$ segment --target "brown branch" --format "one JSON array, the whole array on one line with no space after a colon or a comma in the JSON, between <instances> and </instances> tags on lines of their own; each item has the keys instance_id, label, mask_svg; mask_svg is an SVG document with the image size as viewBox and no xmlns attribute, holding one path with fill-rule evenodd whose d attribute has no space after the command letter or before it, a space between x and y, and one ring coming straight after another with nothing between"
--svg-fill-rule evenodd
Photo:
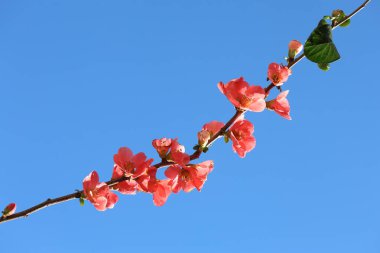
<instances>
[{"instance_id":1,"label":"brown branch","mask_svg":"<svg viewBox=\"0 0 380 253\"><path fill-rule=\"evenodd\" d=\"M359 12L367 5L368 5L371 0L366 0L365 2L352 12L352 13L348 15L343 19L339 22L332 26L332 29L334 29L341 25L343 23L350 19Z\"/></svg>"},{"instance_id":2,"label":"brown branch","mask_svg":"<svg viewBox=\"0 0 380 253\"><path fill-rule=\"evenodd\" d=\"M0 223L5 222L24 217L27 217L31 214L47 207L68 201L74 199L80 199L83 195L83 191L77 191L74 193L51 199L50 198L45 201L25 210L21 211L9 216L4 217L0 217ZM216 140L220 137L224 135L228 129L239 117L245 113L245 111L236 108L236 112L226 124L211 139L207 143L206 147L208 147ZM350 14L347 16L340 22L332 26L332 29L334 29L341 24L350 19L368 4L372 0L367 0ZM120 182L131 179L129 177L123 177L116 179L105 182L108 186L112 186ZM297 63L304 58L305 54L301 54L301 55L292 61L291 60L286 67L291 68ZM175 163L164 160L152 166L159 168L168 166ZM199 158L202 153L202 150L197 150L190 156L190 160L194 160ZM265 88L266 94L275 86L272 82Z\"/></svg>"}]
</instances>

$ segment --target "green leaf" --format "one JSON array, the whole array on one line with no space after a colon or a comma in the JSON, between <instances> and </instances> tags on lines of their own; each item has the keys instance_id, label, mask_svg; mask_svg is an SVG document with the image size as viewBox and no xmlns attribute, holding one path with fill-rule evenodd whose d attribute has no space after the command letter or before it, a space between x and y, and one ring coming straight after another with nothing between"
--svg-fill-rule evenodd
<instances>
[{"instance_id":1,"label":"green leaf","mask_svg":"<svg viewBox=\"0 0 380 253\"><path fill-rule=\"evenodd\" d=\"M349 26L349 25L351 22L351 20L349 19L347 20L341 24L340 25L341 27L345 27Z\"/></svg>"},{"instance_id":2,"label":"green leaf","mask_svg":"<svg viewBox=\"0 0 380 253\"><path fill-rule=\"evenodd\" d=\"M332 30L331 25L329 25L323 18L317 26L310 35L305 44L304 49L304 53L307 58L311 61L317 63L330 63L340 59L340 55L332 39Z\"/></svg>"},{"instance_id":3,"label":"green leaf","mask_svg":"<svg viewBox=\"0 0 380 253\"><path fill-rule=\"evenodd\" d=\"M229 138L225 133L224 138L225 143L228 143L229 142Z\"/></svg>"},{"instance_id":4,"label":"green leaf","mask_svg":"<svg viewBox=\"0 0 380 253\"><path fill-rule=\"evenodd\" d=\"M210 149L208 147L204 147L203 150L204 154L205 153Z\"/></svg>"},{"instance_id":5,"label":"green leaf","mask_svg":"<svg viewBox=\"0 0 380 253\"><path fill-rule=\"evenodd\" d=\"M84 206L85 202L83 198L80 198L80 205L83 206Z\"/></svg>"}]
</instances>

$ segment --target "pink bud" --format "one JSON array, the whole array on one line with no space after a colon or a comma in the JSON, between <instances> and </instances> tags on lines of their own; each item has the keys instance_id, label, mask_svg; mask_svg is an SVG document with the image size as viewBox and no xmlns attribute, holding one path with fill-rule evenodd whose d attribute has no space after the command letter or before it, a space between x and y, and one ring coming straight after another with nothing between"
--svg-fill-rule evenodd
<instances>
[{"instance_id":1,"label":"pink bud","mask_svg":"<svg viewBox=\"0 0 380 253\"><path fill-rule=\"evenodd\" d=\"M3 217L6 217L11 215L15 213L16 209L16 204L14 203L9 203L11 204L7 205L3 211Z\"/></svg>"},{"instance_id":2,"label":"pink bud","mask_svg":"<svg viewBox=\"0 0 380 253\"><path fill-rule=\"evenodd\" d=\"M288 55L290 59L294 59L296 55L300 53L302 51L303 47L302 43L300 43L300 42L296 40L292 40L292 42L291 40L288 46L289 52L288 50Z\"/></svg>"},{"instance_id":3,"label":"pink bud","mask_svg":"<svg viewBox=\"0 0 380 253\"><path fill-rule=\"evenodd\" d=\"M198 132L198 143L201 147L205 147L211 136L210 135L209 131L205 130L200 130L202 131Z\"/></svg>"}]
</instances>

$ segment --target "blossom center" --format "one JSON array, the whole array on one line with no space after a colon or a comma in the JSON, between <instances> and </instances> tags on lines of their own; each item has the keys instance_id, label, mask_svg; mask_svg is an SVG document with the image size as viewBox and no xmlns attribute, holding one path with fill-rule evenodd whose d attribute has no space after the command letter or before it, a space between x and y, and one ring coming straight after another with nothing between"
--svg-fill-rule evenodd
<instances>
[{"instance_id":1,"label":"blossom center","mask_svg":"<svg viewBox=\"0 0 380 253\"><path fill-rule=\"evenodd\" d=\"M123 168L126 173L133 173L134 165L135 164L129 161L124 164L124 168Z\"/></svg>"},{"instance_id":2,"label":"blossom center","mask_svg":"<svg viewBox=\"0 0 380 253\"><path fill-rule=\"evenodd\" d=\"M188 170L182 170L181 173L181 177L183 181L187 182L190 178L190 174Z\"/></svg>"},{"instance_id":3,"label":"blossom center","mask_svg":"<svg viewBox=\"0 0 380 253\"><path fill-rule=\"evenodd\" d=\"M243 96L240 99L240 104L244 107L248 107L251 103L252 105L253 100L254 99L245 95L241 95Z\"/></svg>"},{"instance_id":4,"label":"blossom center","mask_svg":"<svg viewBox=\"0 0 380 253\"><path fill-rule=\"evenodd\" d=\"M279 83L280 80L278 79L280 79L278 74L273 74L272 76L273 82L274 84Z\"/></svg>"}]
</instances>

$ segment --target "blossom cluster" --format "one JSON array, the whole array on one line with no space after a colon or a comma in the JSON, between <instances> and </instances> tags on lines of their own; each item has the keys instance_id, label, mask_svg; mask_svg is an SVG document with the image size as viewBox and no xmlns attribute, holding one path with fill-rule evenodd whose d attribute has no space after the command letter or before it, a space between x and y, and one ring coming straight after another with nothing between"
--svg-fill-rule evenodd
<instances>
[{"instance_id":1,"label":"blossom cluster","mask_svg":"<svg viewBox=\"0 0 380 253\"><path fill-rule=\"evenodd\" d=\"M186 154L184 146L180 145L177 139L162 138L153 140L152 144L163 161L169 165L164 174L166 178L160 180L157 176L158 166L151 165L154 159L147 159L146 155L142 152L135 154L127 147L123 147L119 149L117 154L114 155L114 166L111 180L119 180L121 181L109 187L106 183L100 183L98 175L96 171L91 172L83 181L83 192L88 201L92 203L97 210L103 211L114 206L118 199L117 195L110 190L116 191L122 194L133 195L137 192L143 192L152 194L154 204L161 207L166 201L171 193L177 193L181 191L189 192L196 188L200 192L209 174L213 169L214 165L211 160L196 164L189 164L190 160L190 155Z\"/></svg>"},{"instance_id":2,"label":"blossom cluster","mask_svg":"<svg viewBox=\"0 0 380 253\"><path fill-rule=\"evenodd\" d=\"M281 87L292 73L289 67L296 55L302 51L303 45L294 39L288 46L288 66L276 63L269 64L266 78L272 82L267 88L256 85L250 85L242 77L234 79L225 84L221 81L217 85L222 94L224 94L236 109L236 115L226 124L215 120L205 124L197 134L198 144L194 146L195 152L191 155L185 152L185 147L179 143L177 138L162 138L153 140L152 144L162 162L152 165L153 159L148 157L142 152L135 154L127 147L121 147L113 157L114 163L111 180L107 182L100 182L98 173L93 171L83 179L83 190L80 195L81 204L85 198L93 204L96 209L100 211L113 208L119 198L115 192L128 195L133 195L139 192L152 194L154 205L163 206L171 193L189 192L195 189L201 191L208 176L214 167L214 162L209 160L195 164L189 162L199 157L202 152L206 152L212 143L218 138L224 136L225 142L232 141L232 149L239 157L244 158L256 145L256 140L253 135L254 125L243 116L246 111L261 112L267 109L275 112L286 119L290 120L290 107L287 97L289 91L283 91L274 99L266 101L271 89L277 86L280 91ZM14 214L16 210L16 203L9 203L2 212L2 219ZM160 167L167 167L164 172L165 178L158 178L157 173Z\"/></svg>"},{"instance_id":3,"label":"blossom cluster","mask_svg":"<svg viewBox=\"0 0 380 253\"><path fill-rule=\"evenodd\" d=\"M272 83L266 88L256 85L250 85L242 77L234 79L225 84L221 81L217 85L222 94L224 94L236 109L236 115L226 124L215 120L205 124L197 134L198 144L194 146L195 152L191 155L185 152L185 147L179 143L177 138L162 138L153 140L152 144L162 162L152 165L153 159L148 157L142 152L135 154L127 147L121 147L113 157L114 163L111 180L107 182L100 182L98 173L93 171L83 179L83 190L80 198L82 203L85 198L93 204L96 209L100 211L113 208L119 198L115 192L132 196L138 192L150 193L153 197L153 201L156 206L164 205L171 193L189 192L195 189L201 191L208 176L214 167L214 161L208 160L195 164L189 162L198 158L202 152L206 152L212 143L218 138L223 136L227 143L231 139L233 151L242 158L256 146L256 140L253 135L254 125L243 116L246 111L261 112L267 109L275 112L290 121L290 107L287 97L289 91L283 91L275 99L267 100L270 90L274 87L280 88L292 73L289 67L295 56L304 48L300 42L293 40L288 44L288 66L276 63L271 63L268 67L267 78ZM2 212L3 219L15 213L16 203L9 203ZM166 167L163 179L157 176L158 168Z\"/></svg>"},{"instance_id":4,"label":"blossom cluster","mask_svg":"<svg viewBox=\"0 0 380 253\"><path fill-rule=\"evenodd\" d=\"M202 153L207 151L212 142L222 135L227 143L231 139L233 151L242 158L256 146L256 140L253 135L254 125L243 116L246 111L261 112L267 109L275 112L286 119L290 120L290 107L287 97L289 90L281 92L275 99L267 100L271 89L262 87L258 85L251 85L241 77L225 83L219 82L218 87L236 109L238 113L228 125L218 121L212 121L204 125L197 135L198 143L194 148L196 152L192 155L185 152L185 147L179 143L177 138L162 138L153 140L152 144L162 162L152 165L153 159L148 157L142 152L135 154L127 147L121 147L113 158L114 162L113 173L109 182L100 182L97 171L92 171L83 181L83 192L82 197L92 203L97 210L102 211L113 207L118 200L118 196L113 191L128 195L133 195L139 192L152 194L154 205L163 206L171 193L189 192L195 189L201 191L208 176L214 167L213 161L209 160L197 164L189 163ZM288 79L292 73L289 67L276 63L271 63L268 67L267 77L271 82L270 88L276 87L280 88ZM294 57L302 50L302 44L294 40L289 43L288 50L288 62L294 61ZM165 167L164 178L157 177L158 168Z\"/></svg>"}]
</instances>

